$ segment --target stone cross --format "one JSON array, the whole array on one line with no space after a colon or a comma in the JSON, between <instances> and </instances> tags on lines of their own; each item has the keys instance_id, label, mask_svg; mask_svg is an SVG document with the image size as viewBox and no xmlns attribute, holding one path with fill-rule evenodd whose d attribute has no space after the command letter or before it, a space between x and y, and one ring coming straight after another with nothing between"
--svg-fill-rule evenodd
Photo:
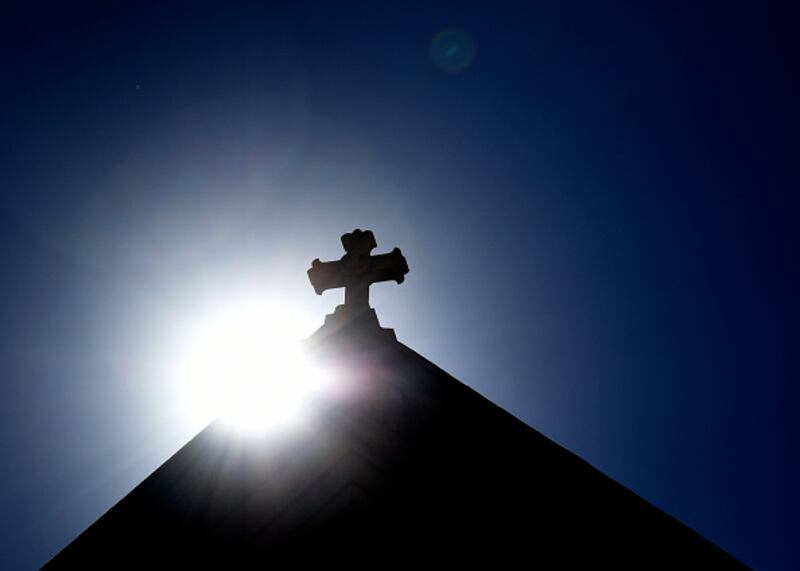
<instances>
[{"instance_id":1,"label":"stone cross","mask_svg":"<svg viewBox=\"0 0 800 571\"><path fill-rule=\"evenodd\" d=\"M369 286L377 282L393 280L400 284L409 270L407 263L399 248L394 248L390 253L371 256L370 252L377 247L373 232L357 229L350 233L345 234L340 238L346 253L339 261L325 262L315 259L307 273L316 293L321 294L328 289L345 287L345 301L343 310L352 315L369 311Z\"/></svg>"}]
</instances>

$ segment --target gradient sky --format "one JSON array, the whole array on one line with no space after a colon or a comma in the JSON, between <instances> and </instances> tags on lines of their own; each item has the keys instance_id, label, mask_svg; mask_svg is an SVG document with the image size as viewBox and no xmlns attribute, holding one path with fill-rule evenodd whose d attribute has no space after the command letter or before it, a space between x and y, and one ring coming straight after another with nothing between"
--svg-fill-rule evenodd
<instances>
[{"instance_id":1,"label":"gradient sky","mask_svg":"<svg viewBox=\"0 0 800 571\"><path fill-rule=\"evenodd\" d=\"M312 259L341 257L340 234L359 226L375 231L379 252L401 247L412 269L405 283L373 286L372 304L401 341L756 569L798 569L798 513L797 220L797 14L764 2L551 2L415 3L198 2L5 2L0 36L0 568L33 568L46 561L199 430L181 417L180 395L168 376L171 344L182 326L213 305L248 295L266 295L312 318L308 334L343 297L340 291L316 297L304 274Z\"/></svg>"}]
</instances>

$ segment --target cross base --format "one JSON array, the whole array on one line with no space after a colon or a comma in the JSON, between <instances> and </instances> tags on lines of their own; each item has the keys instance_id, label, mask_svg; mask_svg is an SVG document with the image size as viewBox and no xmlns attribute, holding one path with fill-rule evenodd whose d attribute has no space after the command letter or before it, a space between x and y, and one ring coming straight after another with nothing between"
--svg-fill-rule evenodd
<instances>
[{"instance_id":1,"label":"cross base","mask_svg":"<svg viewBox=\"0 0 800 571\"><path fill-rule=\"evenodd\" d=\"M358 337L365 341L378 340L387 340L396 341L396 337L393 329L381 327L374 309L370 308L361 311L353 312L345 305L340 305L335 308L334 313L326 315L324 323L308 340L320 340L331 335Z\"/></svg>"}]
</instances>

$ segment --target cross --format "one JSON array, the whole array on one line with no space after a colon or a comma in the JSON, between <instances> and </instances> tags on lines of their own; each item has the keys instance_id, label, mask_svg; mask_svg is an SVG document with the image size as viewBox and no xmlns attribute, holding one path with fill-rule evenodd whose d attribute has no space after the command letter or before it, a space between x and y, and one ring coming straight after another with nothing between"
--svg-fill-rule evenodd
<instances>
[{"instance_id":1,"label":"cross","mask_svg":"<svg viewBox=\"0 0 800 571\"><path fill-rule=\"evenodd\" d=\"M400 284L409 270L407 263L399 248L394 248L390 253L371 256L370 252L377 247L373 232L357 230L343 235L341 241L346 253L339 261L322 262L318 259L313 260L311 268L307 272L311 283L316 293L321 294L328 289L345 287L345 301L343 309L349 314L354 315L369 310L369 287L372 283L393 280Z\"/></svg>"}]
</instances>

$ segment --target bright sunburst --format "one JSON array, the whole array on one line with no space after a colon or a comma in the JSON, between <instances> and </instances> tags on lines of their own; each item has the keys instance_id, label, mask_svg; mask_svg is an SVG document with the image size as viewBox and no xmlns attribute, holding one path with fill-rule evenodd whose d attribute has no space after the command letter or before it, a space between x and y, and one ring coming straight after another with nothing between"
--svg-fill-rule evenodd
<instances>
[{"instance_id":1,"label":"bright sunburst","mask_svg":"<svg viewBox=\"0 0 800 571\"><path fill-rule=\"evenodd\" d=\"M297 339L309 333L308 321L279 307L263 301L248 301L234 304L206 315L188 329L178 362L178 374L182 389L184 402L191 421L202 425L218 417L238 429L249 432L258 432L301 419L307 402L326 384L325 375L302 351Z\"/></svg>"}]
</instances>

